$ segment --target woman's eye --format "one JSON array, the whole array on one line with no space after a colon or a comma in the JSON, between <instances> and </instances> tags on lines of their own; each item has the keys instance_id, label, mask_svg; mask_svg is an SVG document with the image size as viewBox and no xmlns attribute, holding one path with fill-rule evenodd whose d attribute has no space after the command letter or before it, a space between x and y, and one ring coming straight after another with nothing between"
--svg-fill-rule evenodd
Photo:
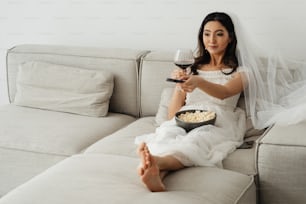
<instances>
[{"instance_id":1,"label":"woman's eye","mask_svg":"<svg viewBox=\"0 0 306 204\"><path fill-rule=\"evenodd\" d=\"M223 36L225 34L221 33L217 33L217 36Z\"/></svg>"},{"instance_id":2,"label":"woman's eye","mask_svg":"<svg viewBox=\"0 0 306 204\"><path fill-rule=\"evenodd\" d=\"M204 36L209 36L209 33L204 33Z\"/></svg>"}]
</instances>

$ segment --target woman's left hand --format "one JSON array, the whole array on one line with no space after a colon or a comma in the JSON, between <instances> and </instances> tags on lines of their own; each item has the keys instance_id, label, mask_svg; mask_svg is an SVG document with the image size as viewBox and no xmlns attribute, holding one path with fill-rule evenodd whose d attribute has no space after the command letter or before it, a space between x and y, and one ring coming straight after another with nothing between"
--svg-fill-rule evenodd
<instances>
[{"instance_id":1,"label":"woman's left hand","mask_svg":"<svg viewBox=\"0 0 306 204\"><path fill-rule=\"evenodd\" d=\"M186 92L191 92L196 88L197 88L200 81L200 80L204 80L200 77L195 75L190 75L184 78L185 82L181 84L181 88Z\"/></svg>"}]
</instances>

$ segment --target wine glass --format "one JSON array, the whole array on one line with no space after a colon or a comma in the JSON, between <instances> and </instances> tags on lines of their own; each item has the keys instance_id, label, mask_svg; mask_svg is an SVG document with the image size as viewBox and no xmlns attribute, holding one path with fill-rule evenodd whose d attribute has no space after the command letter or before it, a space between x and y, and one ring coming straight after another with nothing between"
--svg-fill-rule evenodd
<instances>
[{"instance_id":1,"label":"wine glass","mask_svg":"<svg viewBox=\"0 0 306 204\"><path fill-rule=\"evenodd\" d=\"M186 72L188 67L190 67L194 62L194 58L192 50L188 49L178 49L175 54L174 59L174 64L185 71Z\"/></svg>"},{"instance_id":2,"label":"wine glass","mask_svg":"<svg viewBox=\"0 0 306 204\"><path fill-rule=\"evenodd\" d=\"M191 66L194 62L194 58L192 50L188 49L178 49L175 54L174 59L174 64L183 70L184 70L185 73L188 74L187 72L187 68ZM167 81L178 83L182 83L185 81L177 79L167 78Z\"/></svg>"}]
</instances>

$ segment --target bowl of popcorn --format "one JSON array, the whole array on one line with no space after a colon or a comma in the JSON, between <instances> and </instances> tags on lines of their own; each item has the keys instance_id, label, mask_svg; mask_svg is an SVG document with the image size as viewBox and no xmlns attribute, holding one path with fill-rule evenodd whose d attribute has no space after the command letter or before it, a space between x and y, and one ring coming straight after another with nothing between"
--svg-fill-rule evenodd
<instances>
[{"instance_id":1,"label":"bowl of popcorn","mask_svg":"<svg viewBox=\"0 0 306 204\"><path fill-rule=\"evenodd\" d=\"M187 132L195 128L205 125L214 125L216 120L216 113L212 111L204 110L184 110L176 113L175 116L176 124L180 127L184 128L186 131Z\"/></svg>"}]
</instances>

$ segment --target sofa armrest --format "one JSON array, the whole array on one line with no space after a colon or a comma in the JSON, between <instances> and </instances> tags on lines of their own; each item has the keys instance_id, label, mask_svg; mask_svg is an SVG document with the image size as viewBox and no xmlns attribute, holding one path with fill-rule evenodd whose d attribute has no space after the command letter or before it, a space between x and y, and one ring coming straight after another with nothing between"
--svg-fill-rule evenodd
<instances>
[{"instance_id":1,"label":"sofa armrest","mask_svg":"<svg viewBox=\"0 0 306 204\"><path fill-rule=\"evenodd\" d=\"M297 204L306 202L306 125L306 121L298 124L286 126L278 126L276 125L269 129L258 142L257 154L257 165L259 177L259 188L260 204L272 204L293 203Z\"/></svg>"}]
</instances>

